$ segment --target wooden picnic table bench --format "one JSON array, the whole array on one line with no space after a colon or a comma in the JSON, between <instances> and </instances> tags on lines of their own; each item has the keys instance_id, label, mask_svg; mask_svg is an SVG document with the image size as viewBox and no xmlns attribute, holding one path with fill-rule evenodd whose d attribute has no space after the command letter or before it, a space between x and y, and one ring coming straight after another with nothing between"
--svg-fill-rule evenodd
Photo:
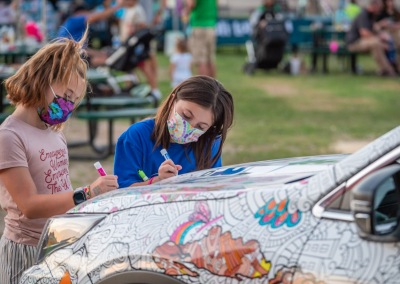
<instances>
[{"instance_id":1,"label":"wooden picnic table bench","mask_svg":"<svg viewBox=\"0 0 400 284\"><path fill-rule=\"evenodd\" d=\"M145 118L156 114L157 110L156 108L125 108L121 109L117 109L100 111L82 111L77 113L77 118L84 120L91 121L108 120L108 145L104 148L99 148L94 145L94 140L90 141L92 148L100 154L96 156L71 155L69 159L84 160L99 160L107 158L110 155L114 154L115 150L115 146L113 142L113 121L117 119L130 119L133 121L139 119Z\"/></svg>"},{"instance_id":2,"label":"wooden picnic table bench","mask_svg":"<svg viewBox=\"0 0 400 284\"><path fill-rule=\"evenodd\" d=\"M311 53L312 57L311 68L312 72L317 70L317 66L318 56L322 55L323 63L323 73L328 73L328 61L329 55L336 55L342 57L348 57L350 60L350 62L352 73L357 74L357 67L356 69L357 62L357 53L349 52L346 47L342 43L336 53L332 53L329 47L329 42L333 40L338 41L343 41L345 38L346 31L342 30L338 30L332 26L324 26L317 29L313 29L309 26L304 26L299 28L299 32L307 34L312 34L313 40L311 45L308 45L306 49L300 48L301 49Z\"/></svg>"}]
</instances>

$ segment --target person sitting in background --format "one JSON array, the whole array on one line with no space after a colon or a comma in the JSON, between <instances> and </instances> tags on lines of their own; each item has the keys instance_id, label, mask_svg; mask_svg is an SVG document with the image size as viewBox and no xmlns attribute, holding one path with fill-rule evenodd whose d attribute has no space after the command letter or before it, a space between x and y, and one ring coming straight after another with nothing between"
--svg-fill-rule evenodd
<instances>
[{"instance_id":1,"label":"person sitting in background","mask_svg":"<svg viewBox=\"0 0 400 284\"><path fill-rule=\"evenodd\" d=\"M192 57L188 50L186 41L183 39L177 39L176 46L176 50L177 52L172 55L170 59L170 71L171 83L174 88L187 79L193 76L192 73Z\"/></svg>"},{"instance_id":2,"label":"person sitting in background","mask_svg":"<svg viewBox=\"0 0 400 284\"><path fill-rule=\"evenodd\" d=\"M374 26L376 22L376 18L380 15L383 9L383 5L381 0L370 0L366 8L363 9L353 22L349 32L346 35L346 41L347 49L351 52L368 52L372 54L378 66L378 74L384 75L395 76L396 74L395 70L388 60L385 51L389 49L386 38L374 30Z\"/></svg>"},{"instance_id":3,"label":"person sitting in background","mask_svg":"<svg viewBox=\"0 0 400 284\"><path fill-rule=\"evenodd\" d=\"M276 14L280 12L281 10L280 6L276 2L275 0L264 0L264 3L259 9L261 13L259 18L259 22L260 21L264 19L267 20L271 19L275 19Z\"/></svg>"},{"instance_id":4,"label":"person sitting in background","mask_svg":"<svg viewBox=\"0 0 400 284\"><path fill-rule=\"evenodd\" d=\"M399 25L400 21L400 12L396 9L395 5L394 0L383 0L383 7L384 7L382 12L378 18L378 21L386 19L387 20L388 20L391 25L395 24Z\"/></svg>"},{"instance_id":5,"label":"person sitting in background","mask_svg":"<svg viewBox=\"0 0 400 284\"><path fill-rule=\"evenodd\" d=\"M351 21L353 21L360 13L362 9L361 8L357 3L357 0L351 0L349 4L346 6L345 10L346 14Z\"/></svg>"},{"instance_id":6,"label":"person sitting in background","mask_svg":"<svg viewBox=\"0 0 400 284\"><path fill-rule=\"evenodd\" d=\"M78 5L74 10L73 14L69 17L66 20L63 24L59 29L57 37L60 38L67 38L72 39L77 42L80 40L85 32L87 25L107 19L114 15L114 13L120 9L123 5L124 0L119 0L116 5L105 10L101 12L92 13L89 7L84 5ZM97 50L91 49L86 49L92 66L98 66L103 65L108 57L108 53Z\"/></svg>"},{"instance_id":7,"label":"person sitting in background","mask_svg":"<svg viewBox=\"0 0 400 284\"><path fill-rule=\"evenodd\" d=\"M400 12L396 8L393 0L384 0L383 3L384 8L382 12L378 18L378 23L376 24L376 28L381 31L389 33L393 39L395 45L397 50L400 51Z\"/></svg>"},{"instance_id":8,"label":"person sitting in background","mask_svg":"<svg viewBox=\"0 0 400 284\"><path fill-rule=\"evenodd\" d=\"M69 38L78 41L81 39L86 29L87 25L107 19L114 15L115 12L119 10L122 6L123 1L121 0L115 6L104 10L104 11L92 13L89 7L85 5L78 5L74 10L71 16L67 18L65 22L60 26L58 33L58 38Z\"/></svg>"},{"instance_id":9,"label":"person sitting in background","mask_svg":"<svg viewBox=\"0 0 400 284\"><path fill-rule=\"evenodd\" d=\"M92 37L97 37L100 41L101 48L102 47L111 46L112 44L112 38L111 27L115 21L115 18L112 16L108 18L97 22L91 25L91 29L93 33ZM113 0L104 0L102 4L97 6L96 7L93 11L93 12L97 13L102 12L111 7L113 2Z\"/></svg>"}]
</instances>

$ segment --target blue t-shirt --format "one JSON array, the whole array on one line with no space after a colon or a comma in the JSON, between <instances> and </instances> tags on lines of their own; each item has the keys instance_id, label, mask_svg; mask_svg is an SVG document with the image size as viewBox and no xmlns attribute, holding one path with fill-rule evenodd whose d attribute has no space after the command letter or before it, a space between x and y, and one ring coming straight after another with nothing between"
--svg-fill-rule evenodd
<instances>
[{"instance_id":1,"label":"blue t-shirt","mask_svg":"<svg viewBox=\"0 0 400 284\"><path fill-rule=\"evenodd\" d=\"M63 24L59 29L58 33L57 38L61 38L61 37L75 40L76 42L80 41L86 29L87 23L86 24L87 15L75 15L77 16L72 16L66 19L66 20Z\"/></svg>"},{"instance_id":2,"label":"blue t-shirt","mask_svg":"<svg viewBox=\"0 0 400 284\"><path fill-rule=\"evenodd\" d=\"M150 119L134 124L119 137L116 147L116 151L114 165L114 174L118 176L118 181L120 188L124 188L138 182L143 182L143 179L138 175L138 170L143 170L147 177L150 178L158 175L158 170L160 166L165 160L161 154L162 146L158 146L153 152L155 141L150 139L152 133L155 125L154 119ZM195 171L196 167L195 155L191 147L185 147L183 145L175 143L171 143L168 153L174 163L183 167L178 174L182 174ZM212 152L212 158L215 157L220 145L220 138L213 143ZM216 163L211 168L222 167L221 155ZM191 159L188 161L187 155ZM185 153L185 148L187 153Z\"/></svg>"}]
</instances>

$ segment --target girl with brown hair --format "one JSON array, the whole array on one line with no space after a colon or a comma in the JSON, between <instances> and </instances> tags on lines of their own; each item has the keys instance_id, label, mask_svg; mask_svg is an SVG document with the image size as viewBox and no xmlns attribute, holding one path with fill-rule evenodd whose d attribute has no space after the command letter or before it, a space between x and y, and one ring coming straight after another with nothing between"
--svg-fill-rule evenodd
<instances>
[{"instance_id":1,"label":"girl with brown hair","mask_svg":"<svg viewBox=\"0 0 400 284\"><path fill-rule=\"evenodd\" d=\"M221 83L211 77L203 76L196 76L188 79L176 87L159 109L155 118L146 120L135 124L122 134L117 143L114 167L114 172L119 178L119 183L121 187L148 185L176 175L194 171L222 166L221 158L222 148L227 136L228 129L232 126L234 114L234 107L232 95L227 91ZM165 160L160 152L163 148L167 150L171 159Z\"/></svg>"},{"instance_id":2,"label":"girl with brown hair","mask_svg":"<svg viewBox=\"0 0 400 284\"><path fill-rule=\"evenodd\" d=\"M113 176L100 177L92 184L74 191L71 185L68 168L69 162L66 140L61 130L73 111L83 99L87 86L86 72L87 64L82 58L85 52L83 48L88 31L79 42L67 39L62 39L46 45L25 63L15 75L6 80L5 85L11 103L16 106L15 112L0 125L0 204L6 212L4 233L0 241L0 284L18 283L23 271L33 265L37 245L47 218L64 213L86 199L118 188L117 177Z\"/></svg>"}]
</instances>

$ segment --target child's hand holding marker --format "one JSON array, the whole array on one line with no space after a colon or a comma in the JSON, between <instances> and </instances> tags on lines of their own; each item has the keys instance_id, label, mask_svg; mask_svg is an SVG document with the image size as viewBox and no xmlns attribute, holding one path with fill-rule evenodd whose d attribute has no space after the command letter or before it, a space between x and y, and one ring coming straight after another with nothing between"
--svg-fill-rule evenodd
<instances>
[{"instance_id":1,"label":"child's hand holding marker","mask_svg":"<svg viewBox=\"0 0 400 284\"><path fill-rule=\"evenodd\" d=\"M183 168L179 165L175 165L171 158L169 157L168 152L164 149L163 149L160 151L166 160L160 165L158 173L159 173L158 178L160 180L166 179L170 177L176 176L178 175L178 171L182 169Z\"/></svg>"},{"instance_id":2,"label":"child's hand holding marker","mask_svg":"<svg viewBox=\"0 0 400 284\"><path fill-rule=\"evenodd\" d=\"M101 176L95 182L90 185L90 194L91 198L92 198L101 194L104 193L117 189L119 186L117 181L118 177L113 175L107 175L99 162L96 162L94 165L98 171Z\"/></svg>"}]
</instances>

